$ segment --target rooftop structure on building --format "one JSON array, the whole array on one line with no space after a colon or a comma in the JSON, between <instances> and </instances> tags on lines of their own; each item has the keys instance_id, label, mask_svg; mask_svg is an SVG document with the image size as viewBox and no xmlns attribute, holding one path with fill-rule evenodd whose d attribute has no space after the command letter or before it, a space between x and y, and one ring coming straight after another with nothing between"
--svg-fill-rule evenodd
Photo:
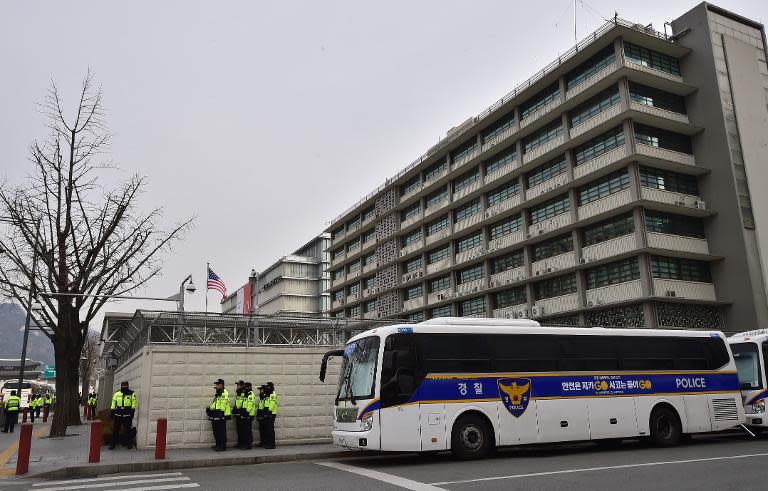
<instances>
[{"instance_id":1,"label":"rooftop structure on building","mask_svg":"<svg viewBox=\"0 0 768 491\"><path fill-rule=\"evenodd\" d=\"M441 316L530 317L547 324L682 328L748 328L768 324L768 195L758 192L768 180L764 157L768 144L768 72L763 25L704 2L671 22L672 34L667 35L640 24L615 18L479 115L450 130L442 141L334 220L327 230L331 234L331 316L364 319L402 317L415 321Z\"/></svg>"},{"instance_id":2,"label":"rooftop structure on building","mask_svg":"<svg viewBox=\"0 0 768 491\"><path fill-rule=\"evenodd\" d=\"M222 313L237 313L282 316L315 317L326 316L330 306L328 289L330 283L328 270L330 262L327 250L330 244L330 234L323 233L308 242L289 255L283 257L260 273L253 271L247 283L228 296L222 304ZM250 302L245 300L250 297Z\"/></svg>"}]
</instances>

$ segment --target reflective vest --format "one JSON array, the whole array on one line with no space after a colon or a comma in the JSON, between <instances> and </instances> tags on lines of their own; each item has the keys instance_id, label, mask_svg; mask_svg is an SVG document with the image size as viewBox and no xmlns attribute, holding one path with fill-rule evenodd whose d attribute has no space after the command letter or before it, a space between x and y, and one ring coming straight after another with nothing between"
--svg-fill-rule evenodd
<instances>
[{"instance_id":1,"label":"reflective vest","mask_svg":"<svg viewBox=\"0 0 768 491\"><path fill-rule=\"evenodd\" d=\"M256 414L257 404L256 397L251 390L247 395L245 403L243 407L247 410L249 417L253 418Z\"/></svg>"},{"instance_id":2,"label":"reflective vest","mask_svg":"<svg viewBox=\"0 0 768 491\"><path fill-rule=\"evenodd\" d=\"M231 409L229 403L229 396L228 392L225 388L221 394L214 397L209 407L211 413L208 419L215 420L220 420L225 418L231 416Z\"/></svg>"},{"instance_id":3,"label":"reflective vest","mask_svg":"<svg viewBox=\"0 0 768 491\"><path fill-rule=\"evenodd\" d=\"M53 401L52 396L49 395L45 397L44 403L45 405L49 405L52 404Z\"/></svg>"},{"instance_id":4,"label":"reflective vest","mask_svg":"<svg viewBox=\"0 0 768 491\"><path fill-rule=\"evenodd\" d=\"M21 401L19 397L11 395L7 399L4 404L4 409L7 411L20 411Z\"/></svg>"},{"instance_id":5,"label":"reflective vest","mask_svg":"<svg viewBox=\"0 0 768 491\"><path fill-rule=\"evenodd\" d=\"M137 403L136 396L133 391L129 390L125 395L122 391L117 391L113 396L111 404L111 409L114 410L116 416L130 416L134 414Z\"/></svg>"},{"instance_id":6,"label":"reflective vest","mask_svg":"<svg viewBox=\"0 0 768 491\"><path fill-rule=\"evenodd\" d=\"M96 396L90 396L88 399L88 405L94 406L97 404L97 400Z\"/></svg>"},{"instance_id":7,"label":"reflective vest","mask_svg":"<svg viewBox=\"0 0 768 491\"><path fill-rule=\"evenodd\" d=\"M29 396L27 405L30 410L33 410L36 406L36 400L31 396Z\"/></svg>"},{"instance_id":8,"label":"reflective vest","mask_svg":"<svg viewBox=\"0 0 768 491\"><path fill-rule=\"evenodd\" d=\"M278 399L277 394L274 392L268 396L265 400L264 405L264 410L270 412L274 416L276 416L278 412Z\"/></svg>"}]
</instances>

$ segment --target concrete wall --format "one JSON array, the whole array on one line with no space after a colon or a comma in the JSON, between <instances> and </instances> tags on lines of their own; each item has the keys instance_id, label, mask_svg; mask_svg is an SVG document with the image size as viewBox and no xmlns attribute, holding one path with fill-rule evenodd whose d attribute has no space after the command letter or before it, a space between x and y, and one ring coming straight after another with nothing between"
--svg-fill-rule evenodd
<instances>
[{"instance_id":1,"label":"concrete wall","mask_svg":"<svg viewBox=\"0 0 768 491\"><path fill-rule=\"evenodd\" d=\"M237 348L202 346L154 346L145 348L116 371L114 378L114 390L118 390L121 380L128 380L138 397L138 412L135 424L138 428L138 448L154 447L156 420L160 417L168 418L168 447L173 448L210 446L213 442L211 427L204 411L213 398L213 380L223 378L234 406L235 381L241 379L252 382L256 387L271 380L275 384L280 403L276 427L277 443L307 443L329 441L332 422L332 404L336 391L339 369L338 359L329 364L326 384L321 383L318 378L320 362L326 348L294 348L272 347ZM235 443L234 419L228 423L228 442ZM259 441L257 426L254 422L254 440Z\"/></svg>"}]
</instances>

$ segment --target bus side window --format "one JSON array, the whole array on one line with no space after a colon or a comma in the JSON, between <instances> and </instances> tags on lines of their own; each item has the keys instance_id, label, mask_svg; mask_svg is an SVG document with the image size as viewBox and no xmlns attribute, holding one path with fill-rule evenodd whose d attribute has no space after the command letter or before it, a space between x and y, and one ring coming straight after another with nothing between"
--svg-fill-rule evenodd
<instances>
[{"instance_id":1,"label":"bus side window","mask_svg":"<svg viewBox=\"0 0 768 491\"><path fill-rule=\"evenodd\" d=\"M765 377L768 377L768 341L764 341L762 344L763 364L763 373Z\"/></svg>"},{"instance_id":2,"label":"bus side window","mask_svg":"<svg viewBox=\"0 0 768 491\"><path fill-rule=\"evenodd\" d=\"M380 396L382 407L387 407L408 402L416 388L420 377L420 373L418 361L416 354L414 335L410 334L395 334L386 339L382 363Z\"/></svg>"}]
</instances>

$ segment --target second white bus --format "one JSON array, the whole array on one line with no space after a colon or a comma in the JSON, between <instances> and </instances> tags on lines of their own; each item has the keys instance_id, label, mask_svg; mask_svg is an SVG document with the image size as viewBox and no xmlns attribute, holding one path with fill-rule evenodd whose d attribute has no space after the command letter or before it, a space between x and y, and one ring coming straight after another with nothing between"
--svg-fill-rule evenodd
<instances>
[{"instance_id":1,"label":"second white bus","mask_svg":"<svg viewBox=\"0 0 768 491\"><path fill-rule=\"evenodd\" d=\"M737 368L746 416L746 426L755 433L762 433L768 430L768 418L766 412L766 399L768 399L768 329L761 329L737 334L728 338Z\"/></svg>"},{"instance_id":2,"label":"second white bus","mask_svg":"<svg viewBox=\"0 0 768 491\"><path fill-rule=\"evenodd\" d=\"M464 460L484 457L493 447L534 443L650 437L659 446L677 445L687 434L716 431L745 423L736 368L722 332L540 327L536 321L491 319L439 318L412 325L397 325L374 329L353 337L343 349L326 353L320 371L323 380L329 356L343 357L334 412L333 443L346 448L422 452L449 450Z\"/></svg>"}]
</instances>

